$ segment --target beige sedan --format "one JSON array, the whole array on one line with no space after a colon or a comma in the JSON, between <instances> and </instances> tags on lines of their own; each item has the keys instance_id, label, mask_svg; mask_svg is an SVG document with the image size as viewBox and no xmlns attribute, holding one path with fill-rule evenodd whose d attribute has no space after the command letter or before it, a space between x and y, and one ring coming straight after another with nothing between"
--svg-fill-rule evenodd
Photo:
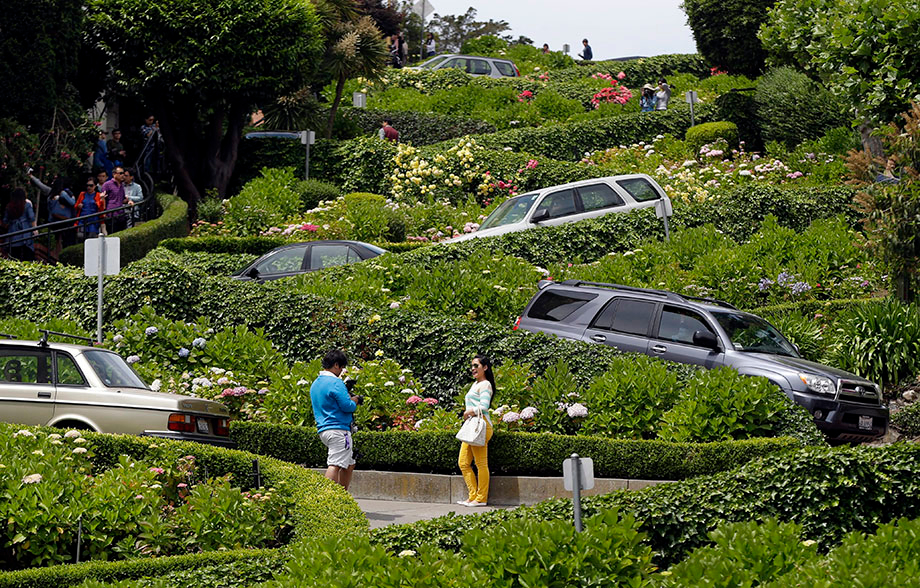
<instances>
[{"instance_id":1,"label":"beige sedan","mask_svg":"<svg viewBox=\"0 0 920 588\"><path fill-rule=\"evenodd\" d=\"M153 392L147 386L121 356L108 350L80 345L36 341L0 340L0 421L28 425L42 425L89 430L106 433L120 433L194 441L228 447L235 446L229 438L229 414L227 408L218 402L185 396Z\"/></svg>"}]
</instances>

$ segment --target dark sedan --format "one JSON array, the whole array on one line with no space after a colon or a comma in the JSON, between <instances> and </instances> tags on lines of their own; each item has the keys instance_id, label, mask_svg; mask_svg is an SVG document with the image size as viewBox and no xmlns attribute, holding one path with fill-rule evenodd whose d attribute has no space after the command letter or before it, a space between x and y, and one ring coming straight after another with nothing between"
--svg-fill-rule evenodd
<instances>
[{"instance_id":1,"label":"dark sedan","mask_svg":"<svg viewBox=\"0 0 920 588\"><path fill-rule=\"evenodd\" d=\"M321 240L309 242L291 244L276 248L246 267L235 273L232 277L239 280L256 280L262 282L296 275L331 267L354 263L378 256L387 251L371 244L355 241Z\"/></svg>"}]
</instances>

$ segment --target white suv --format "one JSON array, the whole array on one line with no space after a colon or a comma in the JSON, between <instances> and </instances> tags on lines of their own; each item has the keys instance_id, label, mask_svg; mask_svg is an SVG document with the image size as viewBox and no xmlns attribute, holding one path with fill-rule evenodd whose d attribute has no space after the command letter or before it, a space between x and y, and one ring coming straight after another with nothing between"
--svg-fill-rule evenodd
<instances>
[{"instance_id":1,"label":"white suv","mask_svg":"<svg viewBox=\"0 0 920 588\"><path fill-rule=\"evenodd\" d=\"M629 212L641 208L658 207L659 213L669 216L673 213L671 202L661 187L650 176L643 174L630 174L585 180L551 187L513 197L499 205L483 222L477 231L460 236L445 242L457 242L479 237L494 236L544 226L552 226L601 216L612 213Z\"/></svg>"},{"instance_id":2,"label":"white suv","mask_svg":"<svg viewBox=\"0 0 920 588\"><path fill-rule=\"evenodd\" d=\"M434 57L416 66L419 69L437 70L444 69L458 69L474 76L488 76L493 78L512 77L520 77L519 71L514 63L509 60L477 56L472 56L453 54L446 54Z\"/></svg>"}]
</instances>

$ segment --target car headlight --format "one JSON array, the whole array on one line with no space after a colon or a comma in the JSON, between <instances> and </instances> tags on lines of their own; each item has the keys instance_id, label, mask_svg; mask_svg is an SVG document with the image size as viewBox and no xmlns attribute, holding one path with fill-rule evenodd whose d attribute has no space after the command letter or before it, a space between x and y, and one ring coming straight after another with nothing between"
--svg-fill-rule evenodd
<instances>
[{"instance_id":1,"label":"car headlight","mask_svg":"<svg viewBox=\"0 0 920 588\"><path fill-rule=\"evenodd\" d=\"M836 387L833 381L829 378L812 374L804 373L800 373L799 376L801 380L809 390L819 394L828 395L834 395L836 392Z\"/></svg>"}]
</instances>

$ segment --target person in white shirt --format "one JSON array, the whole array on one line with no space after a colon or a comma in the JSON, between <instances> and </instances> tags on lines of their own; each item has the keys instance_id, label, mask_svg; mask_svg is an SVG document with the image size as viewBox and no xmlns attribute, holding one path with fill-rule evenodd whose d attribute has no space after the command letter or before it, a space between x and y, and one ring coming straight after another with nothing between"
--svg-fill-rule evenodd
<instances>
[{"instance_id":1,"label":"person in white shirt","mask_svg":"<svg viewBox=\"0 0 920 588\"><path fill-rule=\"evenodd\" d=\"M486 444L482 446L471 446L465 442L461 444L458 463L469 492L469 498L465 501L457 501L461 505L471 507L487 506L490 478L488 468L487 445L493 434L493 429L489 413L489 408L495 392L495 382L491 359L483 355L476 355L471 362L471 373L475 381L465 396L465 410L462 416L464 420L476 415L480 415L486 420ZM478 473L478 479L471 466L474 460Z\"/></svg>"},{"instance_id":2,"label":"person in white shirt","mask_svg":"<svg viewBox=\"0 0 920 588\"><path fill-rule=\"evenodd\" d=\"M429 32L424 45L425 53L424 57L427 58L433 57L436 53L436 43L434 38L433 33Z\"/></svg>"},{"instance_id":3,"label":"person in white shirt","mask_svg":"<svg viewBox=\"0 0 920 588\"><path fill-rule=\"evenodd\" d=\"M130 210L129 221L132 227L140 218L141 209L138 205L143 201L144 197L142 186L135 182L135 172L133 168L125 169L124 176L125 203L133 206Z\"/></svg>"},{"instance_id":4,"label":"person in white shirt","mask_svg":"<svg viewBox=\"0 0 920 588\"><path fill-rule=\"evenodd\" d=\"M656 101L655 110L667 110L667 106L671 95L671 90L665 78L660 78L659 83L658 90L655 95Z\"/></svg>"}]
</instances>

